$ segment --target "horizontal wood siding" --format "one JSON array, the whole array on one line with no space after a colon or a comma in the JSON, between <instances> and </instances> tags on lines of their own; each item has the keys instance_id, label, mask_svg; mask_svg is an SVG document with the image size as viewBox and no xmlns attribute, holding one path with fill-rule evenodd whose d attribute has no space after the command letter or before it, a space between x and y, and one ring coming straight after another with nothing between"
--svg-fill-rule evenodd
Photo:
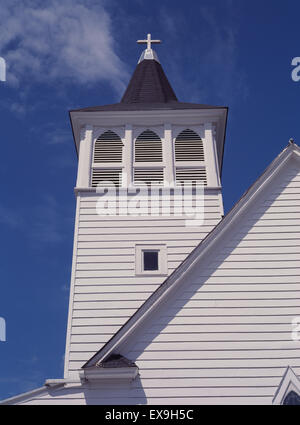
<instances>
[{"instance_id":1,"label":"horizontal wood siding","mask_svg":"<svg viewBox=\"0 0 300 425\"><path fill-rule=\"evenodd\" d=\"M129 338L121 349L120 353L136 362L139 368L139 377L129 384L90 385L85 388L60 389L32 400L31 404L47 403L76 404L254 404L271 404L287 367L292 367L295 373L300 377L300 342L292 339L292 319L300 315L300 171L288 163L248 210L215 248L213 253L207 254L191 271L169 299L158 308L134 337ZM159 284L154 278L149 280L126 276L115 281L113 277L94 277L88 274L76 278L73 321L69 369L75 371L99 348L99 342L105 341L118 327L123 318L129 317L139 304ZM186 256L199 235L190 232L182 233L182 228L176 221L176 228L170 230L168 241L168 261L172 261L172 268ZM106 258L115 254L113 247L108 250L101 246L101 242L89 241L97 246L79 246L77 270L98 273L98 267L87 268L78 266L88 262L82 258L90 256L90 264L101 263L101 252L105 261L104 274L110 269ZM120 236L117 254L124 272L130 270L133 253ZM85 199L85 205L93 200ZM153 227L153 235L159 235ZM176 241L176 229L179 233Z\"/></svg>"},{"instance_id":2,"label":"horizontal wood siding","mask_svg":"<svg viewBox=\"0 0 300 425\"><path fill-rule=\"evenodd\" d=\"M194 403L248 403L271 403L286 368L290 365L300 376L300 342L292 339L292 319L300 314L300 174L287 167L258 202L240 221L234 232L227 236L209 259L204 260L190 276L184 287L175 294L161 313L157 311L153 319L124 352L125 356L135 361L140 368L141 386L145 392L149 391L148 402L153 402L156 396L175 401L175 397L193 397ZM84 353L77 353L79 357Z\"/></svg>"},{"instance_id":3,"label":"horizontal wood siding","mask_svg":"<svg viewBox=\"0 0 300 425\"><path fill-rule=\"evenodd\" d=\"M75 225L77 230L76 248L75 255L74 284L72 292L72 314L69 325L68 334L69 347L67 347L68 371L70 375L77 373L85 361L101 348L111 337L166 278L166 276L136 276L135 249L135 244L167 244L168 274L172 273L186 257L212 229L219 221L221 217L221 210L219 192L215 190L206 192L204 205L205 213L205 222L198 228L187 227L183 217L171 215L149 216L104 216L98 215L96 210L98 195L94 193L81 193L79 200L80 204L78 220ZM192 206L192 201L188 198L187 205ZM174 201L171 197L171 208L174 208ZM151 199L160 199L154 194ZM158 212L162 213L161 206Z\"/></svg>"}]
</instances>

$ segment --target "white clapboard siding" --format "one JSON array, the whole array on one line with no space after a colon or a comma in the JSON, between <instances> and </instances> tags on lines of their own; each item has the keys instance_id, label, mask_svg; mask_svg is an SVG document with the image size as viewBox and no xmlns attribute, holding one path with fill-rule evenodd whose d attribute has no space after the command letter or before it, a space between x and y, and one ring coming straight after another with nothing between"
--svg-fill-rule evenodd
<instances>
[{"instance_id":1,"label":"white clapboard siding","mask_svg":"<svg viewBox=\"0 0 300 425\"><path fill-rule=\"evenodd\" d=\"M77 249L77 253L78 263L84 262L85 261L89 261L89 256L93 256L93 261L98 260L105 262L110 260L108 259L118 258L118 256L123 256L127 255L134 259L134 253L132 247L105 247L101 246L103 247L98 249L94 248L88 249L89 248ZM181 258L185 258L186 254L188 254L192 245L182 246L179 253L178 247L179 249L179 243L173 244L168 246L168 252L170 256L176 256ZM115 255L112 254L115 253Z\"/></svg>"},{"instance_id":2,"label":"white clapboard siding","mask_svg":"<svg viewBox=\"0 0 300 425\"><path fill-rule=\"evenodd\" d=\"M79 227L82 231L86 228L103 229L103 222L105 222L105 229L111 229L115 231L117 223L117 228L122 229L128 229L132 230L136 229L145 228L143 229L157 227L158 229L162 227L171 228L176 228L183 225L183 218L177 218L169 217L165 220L162 216L158 221L157 217L145 219L141 217L137 223L135 218L129 219L131 220L126 220L122 218L116 222L116 220L101 219L93 221L80 221L80 225ZM219 220L219 214L214 213L210 213L204 212L205 216L205 223L212 225L214 224L212 220Z\"/></svg>"},{"instance_id":3,"label":"white clapboard siding","mask_svg":"<svg viewBox=\"0 0 300 425\"><path fill-rule=\"evenodd\" d=\"M220 203L219 190L205 190L204 211L205 221L201 227L186 227L185 216L171 215L165 210L165 215L161 215L164 207L161 195L154 193L151 197L152 201L159 202L159 216L146 215L140 216L105 216L97 214L97 208L100 198L99 194L86 192L81 194L78 198L78 215L75 226L75 245L72 288L71 293L71 313L66 357L71 361L77 350L81 352L85 351L84 346L95 344L89 352L91 356L131 317L136 310L158 287L168 276L136 276L135 244L166 244L168 261L167 270L169 274L174 270L211 230L220 221L222 209ZM177 195L171 195L170 200L171 212L180 199ZM186 195L185 206L194 206L192 195ZM120 193L119 200L124 201L126 197ZM82 359L79 369L87 359Z\"/></svg>"},{"instance_id":4,"label":"white clapboard siding","mask_svg":"<svg viewBox=\"0 0 300 425\"><path fill-rule=\"evenodd\" d=\"M102 397L96 393L93 398L88 393L92 390L87 390L75 398L69 398L69 393L66 392L65 397L55 398L55 402L52 398L45 398L42 402L45 405L51 405L54 403L58 405L86 405L87 403L95 405L118 405L145 404L146 400L145 396L136 397ZM214 397L200 397L197 396L193 397L183 397L163 398L163 402L161 397L147 397L147 404L155 405L159 404L172 405L176 406L181 405L188 405L199 404L212 405L216 404ZM218 404L223 405L245 405L245 399L249 400L248 404L255 405L264 405L269 404L273 401L271 396L252 397L250 398L242 396L238 397L226 397L226 395L219 400ZM41 403L41 398L34 398L29 401L25 402L26 405L40 405ZM16 403L21 405L22 403Z\"/></svg>"},{"instance_id":5,"label":"white clapboard siding","mask_svg":"<svg viewBox=\"0 0 300 425\"><path fill-rule=\"evenodd\" d=\"M194 369L170 369L154 370L144 369L140 371L140 375L145 385L158 379L163 380L179 378L179 382L184 385L183 380L204 378L205 379L210 378L212 383L217 379L231 378L232 380L239 379L243 379L247 377L254 379L261 377L278 377L280 380L285 372L285 368L280 367L255 369L255 375L253 369L245 367L247 368L239 368L235 375L232 369L219 368L221 369L200 368ZM294 371L299 374L300 368L294 367Z\"/></svg>"},{"instance_id":6,"label":"white clapboard siding","mask_svg":"<svg viewBox=\"0 0 300 425\"><path fill-rule=\"evenodd\" d=\"M95 394L94 397L87 396L91 390L87 390L76 398L68 398L69 394L67 392L64 398L55 398L55 402L52 398L46 398L42 401L44 405L51 405L54 403L58 405L86 405L87 403L95 405L120 405L143 404L146 402L145 396L136 397L119 397L113 398L112 396L108 397L100 397L100 394ZM147 404L155 405L159 404L172 405L176 406L181 405L188 405L199 404L212 405L216 404L214 397L200 397L202 398L197 397L183 397L179 398L177 397L169 398L165 397L162 402L161 397L148 397ZM272 396L251 397L251 398L242 396L238 397L226 397L226 395L217 403L221 405L245 405L245 399L248 400L248 404L255 405L264 405L272 403ZM37 398L23 403L17 403L15 404L37 405L41 404L41 398Z\"/></svg>"},{"instance_id":7,"label":"white clapboard siding","mask_svg":"<svg viewBox=\"0 0 300 425\"><path fill-rule=\"evenodd\" d=\"M123 300L127 301L129 299L135 300L139 300L144 299L144 298L146 294L147 297L147 292L139 292L135 291L137 292L133 292L127 293L128 292L118 293L93 293L92 296L93 297L93 301L115 301L117 295L119 301L123 301ZM74 301L90 301L91 299L91 293L87 293L85 294L75 294L74 297ZM152 292L153 291L149 291L148 296L150 296Z\"/></svg>"},{"instance_id":8,"label":"white clapboard siding","mask_svg":"<svg viewBox=\"0 0 300 425\"><path fill-rule=\"evenodd\" d=\"M112 229L108 227L102 228L92 228L94 227L86 228L79 228L79 235L81 235L83 240L85 235L94 235L96 240L98 235L114 235L118 236L123 235L136 235L138 238L138 235L144 235L142 236L147 237L146 235L153 233L153 227L145 227L142 225L128 228L116 228ZM192 227L186 227L181 233L181 234L185 235L188 233L200 234L209 232L216 224L216 220L205 220L203 224L198 230ZM177 233L175 234L180 234L177 230L178 226L156 226L155 232L159 232L162 236L164 238L167 231L168 233L173 231Z\"/></svg>"},{"instance_id":9,"label":"white clapboard siding","mask_svg":"<svg viewBox=\"0 0 300 425\"><path fill-rule=\"evenodd\" d=\"M182 360L141 360L137 363L139 368L143 370L145 369L149 370L158 369L173 369L177 370L179 368L195 369L202 368L216 368L220 369L227 368L231 369L240 368L249 368L254 369L253 372L255 373L256 368L281 367L286 369L288 364L291 367L300 367L300 362L299 357L295 358L284 356L286 357L274 358L261 358L251 359L247 358L239 359L236 358L232 359L208 359L190 360L186 359ZM70 371L78 371L82 365L82 361L74 361L70 361ZM228 390L231 386L231 382L229 377L228 382ZM177 382L174 381L173 388L176 387L178 392ZM165 389L165 396L169 395L167 389ZM245 387L247 387L247 382L245 379ZM274 388L273 395L274 396L275 389Z\"/></svg>"},{"instance_id":10,"label":"white clapboard siding","mask_svg":"<svg viewBox=\"0 0 300 425\"><path fill-rule=\"evenodd\" d=\"M252 332L248 333L238 332L223 332L223 330L218 328L219 329L214 329L214 332L202 332L194 333L189 330L184 334L179 334L170 332L166 333L157 334L153 332L147 332L138 340L142 343L147 343L153 342L154 344L157 342L178 342L179 338L182 342L205 341L203 342L212 341L216 341L219 343L225 341L272 341L286 341L288 337L290 341L290 334L288 334L284 331L280 331L275 333L273 331L269 332Z\"/></svg>"},{"instance_id":11,"label":"white clapboard siding","mask_svg":"<svg viewBox=\"0 0 300 425\"><path fill-rule=\"evenodd\" d=\"M104 295L108 293L111 297L115 293L116 298L119 293L126 293L147 292L152 293L153 289L153 285L141 285L137 284L133 285L99 285L95 285L75 286L74 294L89 294L87 293L96 294L100 293Z\"/></svg>"},{"instance_id":12,"label":"white clapboard siding","mask_svg":"<svg viewBox=\"0 0 300 425\"><path fill-rule=\"evenodd\" d=\"M265 238L261 236L258 238L253 238L253 234L252 237L245 237L245 239L236 239L231 241L231 245L227 245L228 248L250 248L254 247L258 250L263 247L266 248L267 252L274 247L287 247L299 249L299 240L294 238L293 239L287 236L284 239L284 233L280 239L276 234L276 238Z\"/></svg>"},{"instance_id":13,"label":"white clapboard siding","mask_svg":"<svg viewBox=\"0 0 300 425\"><path fill-rule=\"evenodd\" d=\"M275 262L282 261L300 261L300 249L299 252L289 253L284 252L280 253L264 253L254 252L253 254L249 252L242 253L238 253L229 255L224 254L217 257L216 260L220 260L224 262L224 268L227 262L242 264L246 258L242 256L247 254L246 260L249 262L271 261Z\"/></svg>"},{"instance_id":14,"label":"white clapboard siding","mask_svg":"<svg viewBox=\"0 0 300 425\"><path fill-rule=\"evenodd\" d=\"M191 326L204 325L217 325L215 326L230 324L254 324L252 325L261 324L280 324L285 323L291 326L291 321L299 312L299 308L291 308L294 313L288 314L284 314L289 309L285 309L283 313L279 310L278 314L274 314L276 310L275 307L268 316L264 310L264 314L257 314L256 309L246 309L246 314L243 309L239 315L237 311L231 312L228 315L228 311L224 309L218 311L219 314L213 315L211 309L201 309L198 316L194 315L190 316L181 315L171 319L169 316L160 319L160 324L169 325L171 330L171 325L187 325ZM264 309L259 309L260 313ZM100 324L102 319L99 319ZM206 311L210 310L209 313Z\"/></svg>"},{"instance_id":15,"label":"white clapboard siding","mask_svg":"<svg viewBox=\"0 0 300 425\"><path fill-rule=\"evenodd\" d=\"M135 311L136 310L131 308L125 309L121 308L123 309L103 309L99 310L99 309L74 310L74 312L73 316L74 320L77 318L101 318L105 319L107 318L130 317Z\"/></svg>"},{"instance_id":16,"label":"white clapboard siding","mask_svg":"<svg viewBox=\"0 0 300 425\"><path fill-rule=\"evenodd\" d=\"M260 291L263 293L266 291L276 292L274 291L282 291L286 290L288 294L290 290L291 291L298 291L299 287L299 281L295 280L295 282L289 283L285 283L283 289L282 284L282 280L280 277L278 282L273 279L272 278L272 282L268 281L261 282L260 283L261 279L257 280L252 283L243 282L243 285L238 284L240 283L230 282L228 285L225 281L221 286L219 284L210 282L210 284L203 288L203 293L209 293L230 292L234 292L239 293L245 291ZM193 290L194 293L200 285L196 284L191 285L189 289ZM245 281L245 278L242 279Z\"/></svg>"},{"instance_id":17,"label":"white clapboard siding","mask_svg":"<svg viewBox=\"0 0 300 425\"><path fill-rule=\"evenodd\" d=\"M139 379L126 386L112 385L108 388L80 390L68 393L62 391L57 399L80 404L85 397L100 404L154 403L239 404L270 404L287 367L292 367L300 375L300 342L292 340L292 319L300 315L300 176L295 178L296 168L286 166L281 171L256 202L239 220L234 229L194 269L176 292L172 293L169 303L163 303L142 329L122 347L122 354L136 362L139 368ZM168 267L169 273L183 260L219 220L220 207L216 194L207 197L205 223L201 229L186 229L184 220L177 217L99 217L95 211L97 199L91 194L81 197L81 206L77 224L76 257L72 305L73 309L68 368L70 373L76 372L122 325L165 278L135 276L135 243L166 243L168 250ZM117 260L117 268L112 267L114 256Z\"/></svg>"},{"instance_id":18,"label":"white clapboard siding","mask_svg":"<svg viewBox=\"0 0 300 425\"><path fill-rule=\"evenodd\" d=\"M215 247L213 253L196 266L183 286L174 293L168 304L163 303L144 327L123 350L123 354L136 362L140 369L141 387L152 396L160 400L164 397L174 401L176 392L179 398L187 388L193 388L195 400L200 404L209 398L213 404L219 404L221 400L232 400L239 396L248 404L260 397L267 403L271 403L287 366L293 367L295 373L300 373L300 342L292 339L292 320L300 315L300 187L295 186L295 181L290 181L288 167L251 209L240 220L234 231ZM203 398L198 389L203 387L207 391ZM70 367L74 368L78 360L74 359ZM287 191L283 182L288 186ZM164 395L160 391L163 387Z\"/></svg>"},{"instance_id":19,"label":"white clapboard siding","mask_svg":"<svg viewBox=\"0 0 300 425\"><path fill-rule=\"evenodd\" d=\"M142 234L136 234L134 237L137 243L146 242L169 241L179 241L183 240L186 242L192 241L196 244L199 240L199 238L204 238L208 232L213 228L208 226L206 233L204 230L200 232L191 232L191 236L190 240L186 241L186 233L182 233L176 234L170 233L154 234L156 233ZM128 234L123 235L123 234L94 235L78 235L78 242L80 246L84 246L84 244L93 242L89 245L97 247L104 243L108 239L112 242L127 242L132 243L133 239L133 236L129 231Z\"/></svg>"},{"instance_id":20,"label":"white clapboard siding","mask_svg":"<svg viewBox=\"0 0 300 425\"><path fill-rule=\"evenodd\" d=\"M103 241L77 241L79 249L93 249L91 248L99 249L104 248L104 242L107 249L114 248L118 249L121 247L126 247L131 246L132 249L135 245L135 242L140 244L143 243L162 243L162 240L158 236L160 235L154 235L144 239L140 238L141 239L135 241L132 239L118 241L118 240L111 241L109 236L107 237L108 241L103 240ZM198 244L199 239L195 237L188 239L180 238L176 239L176 235L174 234L169 236L168 242L168 246L173 247L177 247L179 253L181 247L186 247L195 248L196 244ZM194 236L194 234L191 235Z\"/></svg>"},{"instance_id":21,"label":"white clapboard siding","mask_svg":"<svg viewBox=\"0 0 300 425\"><path fill-rule=\"evenodd\" d=\"M288 349L300 349L300 342L291 340L285 341L266 341L263 340L259 341L222 341L222 350L249 350L251 351L262 350ZM176 342L157 342L153 345L153 349L147 351L150 353L151 351L156 352L158 350L166 352L170 351L174 352L179 351L192 351L190 352L200 351L215 350L220 351L220 345L218 341L192 341L190 342L182 341ZM135 348L136 352L143 351L145 346L144 343L139 343Z\"/></svg>"},{"instance_id":22,"label":"white clapboard siding","mask_svg":"<svg viewBox=\"0 0 300 425\"><path fill-rule=\"evenodd\" d=\"M223 342L224 350L229 350L234 351L236 348L244 350L251 350L255 351L261 349L261 347L268 348L272 350L275 348L283 349L288 348L286 349L293 348L294 341L262 341L248 341L244 342L237 341ZM198 341L193 343L189 342L173 343L169 343L161 344L160 348L166 350L166 352L170 351L174 352L180 350L178 351L190 350L197 351L195 350L206 351L209 349L214 350L218 343L214 341L212 342L204 342ZM97 343L80 341L74 341L73 349L74 349L73 353L77 353L84 352L89 353L97 351L98 347ZM144 344L141 344L135 348L142 350L144 349ZM155 356L155 350L151 350L149 353L153 352ZM262 371L265 375L267 371ZM247 374L251 375L250 370ZM136 350L137 354L140 350ZM135 355L134 353L131 355Z\"/></svg>"},{"instance_id":23,"label":"white clapboard siding","mask_svg":"<svg viewBox=\"0 0 300 425\"><path fill-rule=\"evenodd\" d=\"M123 277L121 280L116 271L116 276L112 277L95 277L77 278L75 284L76 285L101 285L99 284L108 285L126 285L131 284L133 280L133 276L131 277ZM154 277L150 280L148 276L147 277L139 276L138 279L134 279L134 284L148 284L153 286L157 286L163 280L161 276L157 277Z\"/></svg>"}]
</instances>

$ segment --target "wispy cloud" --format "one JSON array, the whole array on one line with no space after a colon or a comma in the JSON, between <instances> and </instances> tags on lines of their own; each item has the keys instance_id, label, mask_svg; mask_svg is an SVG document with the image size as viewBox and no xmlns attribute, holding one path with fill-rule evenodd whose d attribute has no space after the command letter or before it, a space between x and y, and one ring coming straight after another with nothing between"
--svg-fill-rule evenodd
<instances>
[{"instance_id":1,"label":"wispy cloud","mask_svg":"<svg viewBox=\"0 0 300 425\"><path fill-rule=\"evenodd\" d=\"M58 145L69 143L70 145L70 140L72 140L72 137L70 133L70 130L68 129L55 128L49 133L45 135L45 141L46 143L51 145L55 145L60 144Z\"/></svg>"},{"instance_id":2,"label":"wispy cloud","mask_svg":"<svg viewBox=\"0 0 300 425\"><path fill-rule=\"evenodd\" d=\"M5 57L7 64L7 83L18 85L24 80L29 81L33 79L40 82L52 82L58 79L66 79L84 84L102 81L107 81L118 91L123 91L125 82L127 78L126 68L116 53L114 47L111 19L101 0L63 0L51 0L47 2L39 0L29 0L22 2L15 0L11 0L1 4L0 17L2 27L0 37L0 54Z\"/></svg>"},{"instance_id":3,"label":"wispy cloud","mask_svg":"<svg viewBox=\"0 0 300 425\"><path fill-rule=\"evenodd\" d=\"M239 21L242 12L237 5L229 0L224 0L217 8L213 2L205 1L198 4L197 27L194 26L192 32L186 30L189 24L187 15L167 10L162 6L160 13L160 20L163 33L161 37L165 37L175 45L181 46L185 43L185 49L179 48L166 51L165 62L169 64L170 71L169 75L177 94L181 101L186 101L200 103L210 103L211 99L220 104L226 104L234 102L235 98L247 98L247 90L246 73L239 65L239 48L238 44L239 30Z\"/></svg>"}]
</instances>

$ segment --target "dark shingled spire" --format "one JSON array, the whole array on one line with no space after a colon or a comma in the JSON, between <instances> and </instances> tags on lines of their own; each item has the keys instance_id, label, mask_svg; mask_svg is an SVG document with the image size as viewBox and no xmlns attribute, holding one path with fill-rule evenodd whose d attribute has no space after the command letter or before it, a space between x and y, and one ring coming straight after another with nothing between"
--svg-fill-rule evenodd
<instances>
[{"instance_id":1,"label":"dark shingled spire","mask_svg":"<svg viewBox=\"0 0 300 425\"><path fill-rule=\"evenodd\" d=\"M147 40L139 40L138 43L147 43L147 49L143 51L136 68L125 92L120 102L113 104L88 107L70 111L70 113L75 112L126 111L151 110L169 110L192 109L213 109L224 108L209 105L188 103L179 102L163 70L156 53L151 47L151 43L159 43L159 40L151 40L150 33Z\"/></svg>"},{"instance_id":2,"label":"dark shingled spire","mask_svg":"<svg viewBox=\"0 0 300 425\"><path fill-rule=\"evenodd\" d=\"M137 66L126 90L121 100L121 103L131 104L138 103L160 103L177 102L177 98L166 76L160 63L153 59L143 59Z\"/></svg>"}]
</instances>

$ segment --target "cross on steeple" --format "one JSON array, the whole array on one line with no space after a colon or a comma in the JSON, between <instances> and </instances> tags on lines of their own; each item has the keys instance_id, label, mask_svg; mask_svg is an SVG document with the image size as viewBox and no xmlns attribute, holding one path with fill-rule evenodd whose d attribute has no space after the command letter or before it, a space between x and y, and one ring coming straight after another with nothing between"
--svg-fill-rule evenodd
<instances>
[{"instance_id":1,"label":"cross on steeple","mask_svg":"<svg viewBox=\"0 0 300 425\"><path fill-rule=\"evenodd\" d=\"M153 44L157 44L161 43L161 40L152 40L151 38L151 34L147 34L147 39L145 40L137 40L137 43L142 44L147 44L147 50L151 50L151 43Z\"/></svg>"}]
</instances>

